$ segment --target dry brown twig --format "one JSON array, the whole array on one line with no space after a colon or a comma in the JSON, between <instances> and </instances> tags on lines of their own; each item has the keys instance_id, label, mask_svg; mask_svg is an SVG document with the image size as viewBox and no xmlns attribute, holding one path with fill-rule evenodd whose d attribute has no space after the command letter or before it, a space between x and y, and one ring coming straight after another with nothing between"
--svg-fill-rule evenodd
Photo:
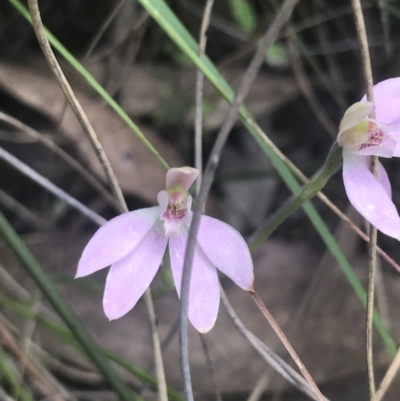
<instances>
[{"instance_id":1,"label":"dry brown twig","mask_svg":"<svg viewBox=\"0 0 400 401\"><path fill-rule=\"evenodd\" d=\"M294 34L287 37L288 53L290 55L291 65L298 84L300 89L319 122L331 137L335 140L337 135L337 130L331 119L324 109L320 105L318 100L306 74L299 55L296 48Z\"/></svg>"},{"instance_id":2,"label":"dry brown twig","mask_svg":"<svg viewBox=\"0 0 400 401\"><path fill-rule=\"evenodd\" d=\"M377 229L371 225L369 226L368 259L369 275L368 282L366 316L366 347L367 361L368 377L370 401L375 401L375 383L373 359L373 320L374 300L376 273L377 254L376 250L377 246ZM360 0L352 0L351 2L355 21L357 34L359 42L365 83L367 96L367 100L374 103L373 82L373 78L368 43L362 9ZM376 178L378 175L378 156L371 156L371 170ZM373 110L370 115L371 119L375 117L375 113Z\"/></svg>"},{"instance_id":3,"label":"dry brown twig","mask_svg":"<svg viewBox=\"0 0 400 401\"><path fill-rule=\"evenodd\" d=\"M195 126L195 166L199 172L199 176L196 185L196 194L198 195L201 185L201 179L203 167L202 164L202 135L203 113L202 109L203 97L204 76L200 70L198 69L196 79L196 103ZM214 0L207 0L203 15L199 38L199 57L202 61L205 55L205 51L207 40L207 32L211 17L211 13L214 2Z\"/></svg>"},{"instance_id":4,"label":"dry brown twig","mask_svg":"<svg viewBox=\"0 0 400 401\"><path fill-rule=\"evenodd\" d=\"M249 291L252 298L267 320L283 344L298 367L300 371L311 387L314 391L319 401L325 401L325 397L323 396L315 382L296 352L290 342L285 335L257 293L253 290Z\"/></svg>"},{"instance_id":5,"label":"dry brown twig","mask_svg":"<svg viewBox=\"0 0 400 401\"><path fill-rule=\"evenodd\" d=\"M55 401L66 401L64 397L60 394L54 386L48 379L41 375L35 366L19 347L9 330L0 322L0 335L1 341L18 360L29 375L33 377L41 386L43 391L48 394L51 399Z\"/></svg>"},{"instance_id":6,"label":"dry brown twig","mask_svg":"<svg viewBox=\"0 0 400 401\"><path fill-rule=\"evenodd\" d=\"M94 188L101 194L108 203L116 207L118 205L116 200L95 176L86 169L72 157L49 138L23 123L17 119L7 114L0 111L0 120L21 131L33 139L42 143L62 159L73 169L77 172Z\"/></svg>"}]
</instances>

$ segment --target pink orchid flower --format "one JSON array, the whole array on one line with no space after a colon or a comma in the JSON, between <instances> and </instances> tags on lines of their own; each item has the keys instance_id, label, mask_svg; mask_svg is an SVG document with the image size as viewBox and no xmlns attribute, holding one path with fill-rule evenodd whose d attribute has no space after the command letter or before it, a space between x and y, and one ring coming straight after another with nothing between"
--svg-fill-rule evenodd
<instances>
[{"instance_id":1,"label":"pink orchid flower","mask_svg":"<svg viewBox=\"0 0 400 401\"><path fill-rule=\"evenodd\" d=\"M380 231L387 235L400 240L400 218L396 208L391 199L391 187L386 171L380 163L378 178L370 172L370 156L374 155L387 158L400 157L400 78L393 78L381 82L374 86L375 109L376 119L367 118L374 108L371 102L365 101L365 96L361 101L351 106L345 113L340 125L337 140L338 144L343 147L343 177L346 193L351 203L361 215Z\"/></svg>"},{"instance_id":2,"label":"pink orchid flower","mask_svg":"<svg viewBox=\"0 0 400 401\"><path fill-rule=\"evenodd\" d=\"M183 266L189 227L192 216L191 206L192 198L187 191L198 176L198 170L190 167L171 168L166 175L166 190L158 193L159 206L142 209L123 214L110 220L97 231L86 246L79 262L76 277L83 277L111 265L106 282L103 303L105 314L111 320L120 318L133 308L152 281L161 263L168 243L172 272L178 295L180 294ZM251 290L253 286L253 265L248 247L239 232L224 222L207 216L202 216L196 245L191 278L189 300L189 319L198 332L207 332L214 326L218 313L220 297L217 268L229 277L240 287L246 290Z\"/></svg>"}]
</instances>

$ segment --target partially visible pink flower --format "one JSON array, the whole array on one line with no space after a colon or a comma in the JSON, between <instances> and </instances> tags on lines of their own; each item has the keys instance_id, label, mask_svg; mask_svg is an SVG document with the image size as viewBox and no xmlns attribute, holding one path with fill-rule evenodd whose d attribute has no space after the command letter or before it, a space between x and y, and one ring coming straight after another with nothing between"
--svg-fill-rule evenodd
<instances>
[{"instance_id":1,"label":"partially visible pink flower","mask_svg":"<svg viewBox=\"0 0 400 401\"><path fill-rule=\"evenodd\" d=\"M160 191L157 198L160 206L142 209L123 214L109 221L96 232L85 248L79 262L76 277L83 277L111 265L106 282L103 303L105 313L110 320L120 318L133 308L152 281L161 263L168 243L173 277L178 294L180 293L184 259L189 227L192 216L191 206L193 198L188 194L188 190L198 176L198 170L190 167L169 169L166 178L166 191ZM207 332L214 326L218 313L220 297L216 267L229 277L240 287L246 290L251 290L253 286L253 265L249 250L242 236L234 228L223 222L207 216L202 216L198 235L193 264L189 297L189 320L198 331Z\"/></svg>"},{"instance_id":2,"label":"partially visible pink flower","mask_svg":"<svg viewBox=\"0 0 400 401\"><path fill-rule=\"evenodd\" d=\"M360 102L353 105L346 111L340 125L337 141L343 148L343 178L347 195L351 203L361 215L380 231L387 235L400 240L400 218L396 208L391 199L391 186L385 170L379 163L379 173L377 178L370 172L370 156L374 155L387 158L400 157L400 78L393 78L381 82L374 86L375 114L375 119L367 118L374 108L372 103L365 101L365 97Z\"/></svg>"}]
</instances>

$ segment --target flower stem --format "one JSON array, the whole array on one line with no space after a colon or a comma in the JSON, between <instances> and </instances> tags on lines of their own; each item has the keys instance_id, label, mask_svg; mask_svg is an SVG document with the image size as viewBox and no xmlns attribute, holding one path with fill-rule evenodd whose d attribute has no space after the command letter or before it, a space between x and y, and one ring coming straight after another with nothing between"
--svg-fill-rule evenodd
<instances>
[{"instance_id":1,"label":"flower stem","mask_svg":"<svg viewBox=\"0 0 400 401\"><path fill-rule=\"evenodd\" d=\"M368 248L369 277L367 297L366 332L366 342L367 364L370 401L375 401L375 382L373 360L373 336L372 336L374 300L376 268L377 229L370 225ZM364 76L367 95L367 100L374 103L373 82L372 70L371 66L368 43L362 9L360 0L353 0L351 1L360 48ZM375 156L371 156L371 171L376 177L378 174L378 158ZM371 119L375 117L375 113L373 110L370 115Z\"/></svg>"},{"instance_id":2,"label":"flower stem","mask_svg":"<svg viewBox=\"0 0 400 401\"><path fill-rule=\"evenodd\" d=\"M204 74L198 69L196 80L196 105L195 128L195 166L199 173L196 185L196 194L198 195L200 190L201 184L203 166L202 159L202 135L203 113L202 107L203 101ZM211 14L214 2L214 0L207 0L204 10L199 38L199 49L198 53L200 61L204 59L207 40L207 32L211 18Z\"/></svg>"},{"instance_id":3,"label":"flower stem","mask_svg":"<svg viewBox=\"0 0 400 401\"><path fill-rule=\"evenodd\" d=\"M330 177L338 171L342 165L342 148L335 142L332 147L324 164L318 174L306 185L304 187L300 194L282 207L273 218L266 228L250 246L250 250L255 250L268 238L279 225L305 202L317 194L326 184Z\"/></svg>"}]
</instances>

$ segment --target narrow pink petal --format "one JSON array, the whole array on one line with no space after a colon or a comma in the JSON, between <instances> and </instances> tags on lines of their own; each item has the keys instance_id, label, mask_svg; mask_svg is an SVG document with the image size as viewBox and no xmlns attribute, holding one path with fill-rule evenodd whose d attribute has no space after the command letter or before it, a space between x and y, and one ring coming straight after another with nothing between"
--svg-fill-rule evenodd
<instances>
[{"instance_id":1,"label":"narrow pink petal","mask_svg":"<svg viewBox=\"0 0 400 401\"><path fill-rule=\"evenodd\" d=\"M200 332L205 333L212 329L215 323L218 314L220 298L219 289L219 282L216 269L198 245L195 250L190 286L189 299L189 309L188 313L190 322ZM169 242L169 251L173 276L178 295L180 295L183 267L184 260L187 241L187 229L179 235L171 236Z\"/></svg>"},{"instance_id":2,"label":"narrow pink petal","mask_svg":"<svg viewBox=\"0 0 400 401\"><path fill-rule=\"evenodd\" d=\"M360 214L380 231L389 236L400 239L400 219L397 210L385 188L369 170L368 162L369 158L352 154L352 152L345 149L343 151L343 176L345 189L350 202Z\"/></svg>"},{"instance_id":3,"label":"narrow pink petal","mask_svg":"<svg viewBox=\"0 0 400 401\"><path fill-rule=\"evenodd\" d=\"M248 246L239 232L229 225L219 220L206 216L202 216L198 236L198 241L203 251L214 265L236 283L240 287L246 290L252 289L254 280L253 265Z\"/></svg>"},{"instance_id":4,"label":"narrow pink petal","mask_svg":"<svg viewBox=\"0 0 400 401\"><path fill-rule=\"evenodd\" d=\"M167 189L172 186L176 184L181 184L183 188L187 191L191 186L197 178L199 174L198 170L194 168L186 166L186 167L177 168L173 168L168 171L166 177L166 187Z\"/></svg>"},{"instance_id":5,"label":"narrow pink petal","mask_svg":"<svg viewBox=\"0 0 400 401\"><path fill-rule=\"evenodd\" d=\"M140 243L132 253L112 265L107 277L103 301L103 306L106 316L111 320L120 318L132 309L148 287L153 279L160 265L167 246L168 238L157 233L156 230L151 230Z\"/></svg>"},{"instance_id":6,"label":"narrow pink petal","mask_svg":"<svg viewBox=\"0 0 400 401\"><path fill-rule=\"evenodd\" d=\"M391 200L392 196L392 193L390 181L386 171L381 163L379 163L378 177L377 177L379 182L380 182L383 187Z\"/></svg>"},{"instance_id":7,"label":"narrow pink petal","mask_svg":"<svg viewBox=\"0 0 400 401\"><path fill-rule=\"evenodd\" d=\"M365 119L370 114L374 107L372 103L365 101L361 101L363 102L358 102L349 107L346 111L341 121L339 128L339 136L343 132L348 130L356 125Z\"/></svg>"},{"instance_id":8,"label":"narrow pink petal","mask_svg":"<svg viewBox=\"0 0 400 401\"><path fill-rule=\"evenodd\" d=\"M86 246L79 261L76 277L83 277L110 265L123 258L136 248L140 242L155 224L158 218L158 207L153 207L138 210L120 215L112 219L97 230Z\"/></svg>"},{"instance_id":9,"label":"narrow pink petal","mask_svg":"<svg viewBox=\"0 0 400 401\"><path fill-rule=\"evenodd\" d=\"M374 97L376 120L381 123L391 125L400 119L400 109L399 105L400 93L400 78L392 78L381 82L374 86Z\"/></svg>"}]
</instances>

